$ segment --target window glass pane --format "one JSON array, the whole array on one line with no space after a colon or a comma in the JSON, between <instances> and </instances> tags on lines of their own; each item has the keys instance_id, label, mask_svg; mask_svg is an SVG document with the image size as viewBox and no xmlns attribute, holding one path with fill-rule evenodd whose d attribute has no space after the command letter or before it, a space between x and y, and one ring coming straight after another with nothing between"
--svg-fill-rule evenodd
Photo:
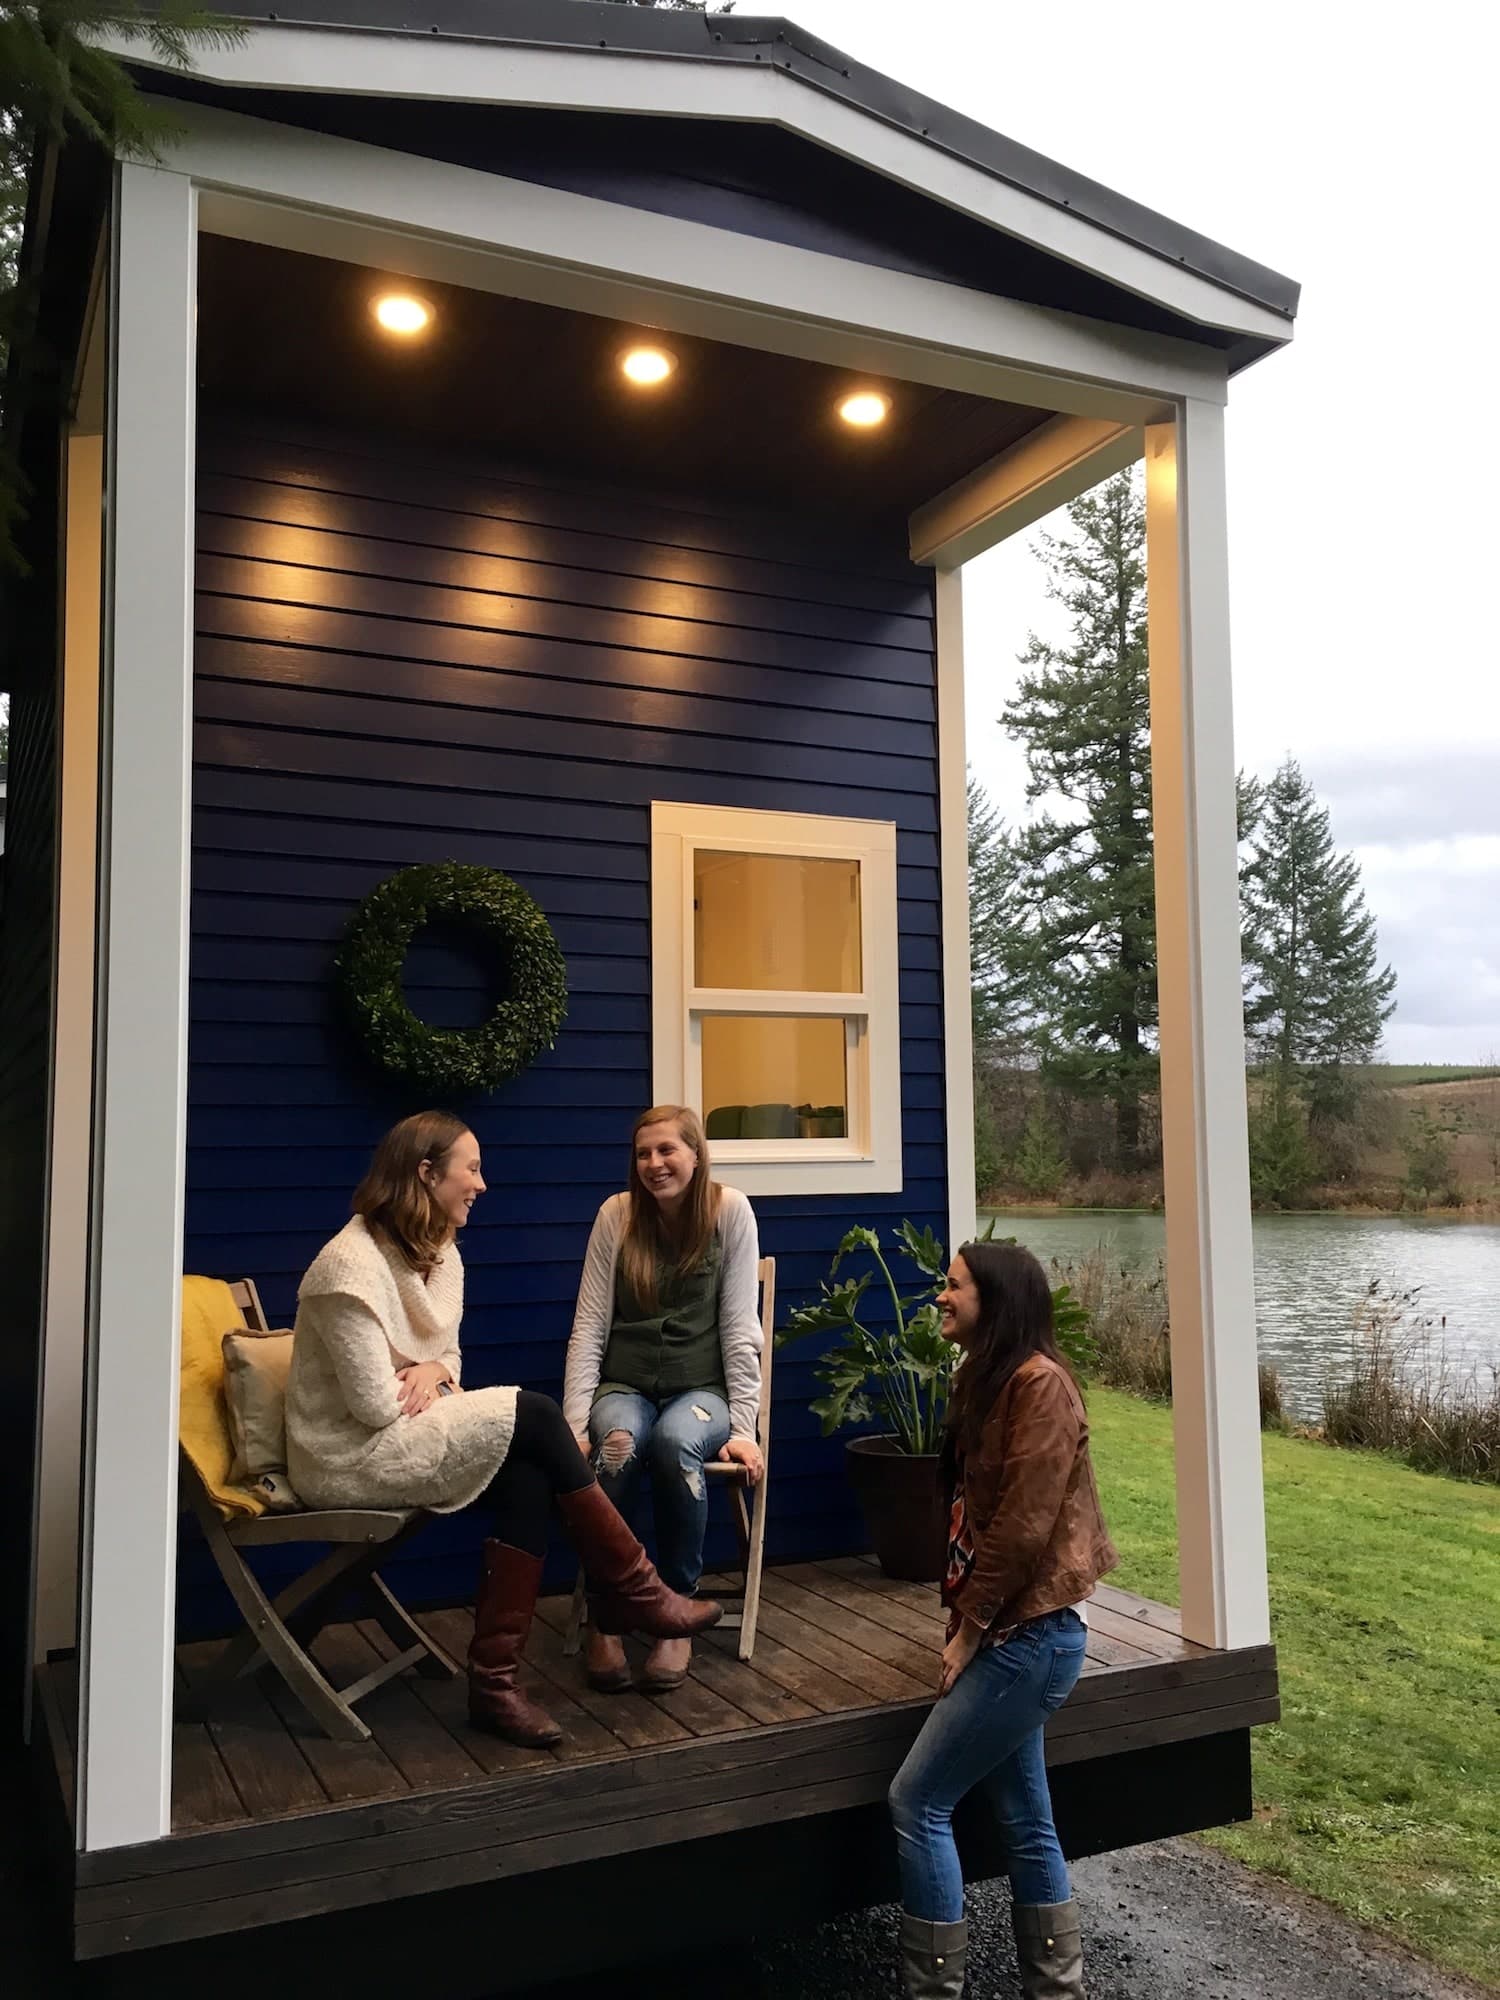
<instances>
[{"instance_id":1,"label":"window glass pane","mask_svg":"<svg viewBox=\"0 0 1500 2000\"><path fill-rule=\"evenodd\" d=\"M703 1113L708 1138L841 1138L847 1135L846 1022L834 1016L704 1016L702 1020Z\"/></svg>"},{"instance_id":2,"label":"window glass pane","mask_svg":"<svg viewBox=\"0 0 1500 2000\"><path fill-rule=\"evenodd\" d=\"M699 850L694 851L694 917L695 985L706 987L764 991L857 992L862 988L860 868L857 860Z\"/></svg>"}]
</instances>

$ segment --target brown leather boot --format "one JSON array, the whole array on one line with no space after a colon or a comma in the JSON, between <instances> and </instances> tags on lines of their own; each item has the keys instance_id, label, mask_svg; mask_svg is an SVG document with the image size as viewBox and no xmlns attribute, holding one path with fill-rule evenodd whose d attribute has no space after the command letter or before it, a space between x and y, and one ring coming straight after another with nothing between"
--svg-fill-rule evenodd
<instances>
[{"instance_id":1,"label":"brown leather boot","mask_svg":"<svg viewBox=\"0 0 1500 2000\"><path fill-rule=\"evenodd\" d=\"M574 1492L558 1496L557 1503L566 1528L584 1564L589 1583L591 1619L599 1632L621 1635L634 1631L653 1637L691 1637L719 1623L723 1607L711 1600L689 1599L666 1588L642 1546L597 1482Z\"/></svg>"},{"instance_id":2,"label":"brown leather boot","mask_svg":"<svg viewBox=\"0 0 1500 2000\"><path fill-rule=\"evenodd\" d=\"M484 1543L482 1572L476 1601L475 1626L468 1657L469 1713L472 1724L522 1746L548 1748L562 1741L562 1732L550 1716L520 1690L518 1669L533 1617L543 1565L541 1559L491 1538Z\"/></svg>"}]
</instances>

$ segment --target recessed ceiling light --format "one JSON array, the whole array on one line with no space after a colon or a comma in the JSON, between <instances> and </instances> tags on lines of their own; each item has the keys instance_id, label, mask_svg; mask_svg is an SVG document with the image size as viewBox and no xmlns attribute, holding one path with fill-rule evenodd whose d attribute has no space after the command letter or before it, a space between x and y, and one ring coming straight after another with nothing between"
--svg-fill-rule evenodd
<instances>
[{"instance_id":1,"label":"recessed ceiling light","mask_svg":"<svg viewBox=\"0 0 1500 2000\"><path fill-rule=\"evenodd\" d=\"M623 375L635 385L646 387L659 385L674 373L677 364L675 356L666 350L655 347L641 347L628 350L621 358L620 364Z\"/></svg>"},{"instance_id":2,"label":"recessed ceiling light","mask_svg":"<svg viewBox=\"0 0 1500 2000\"><path fill-rule=\"evenodd\" d=\"M846 423L857 428L872 428L884 422L890 411L890 397L875 391L859 391L848 396L839 404L839 414Z\"/></svg>"},{"instance_id":3,"label":"recessed ceiling light","mask_svg":"<svg viewBox=\"0 0 1500 2000\"><path fill-rule=\"evenodd\" d=\"M433 316L429 304L414 295L394 293L380 296L374 303L373 311L378 324L388 332L407 337L421 333L430 323Z\"/></svg>"}]
</instances>

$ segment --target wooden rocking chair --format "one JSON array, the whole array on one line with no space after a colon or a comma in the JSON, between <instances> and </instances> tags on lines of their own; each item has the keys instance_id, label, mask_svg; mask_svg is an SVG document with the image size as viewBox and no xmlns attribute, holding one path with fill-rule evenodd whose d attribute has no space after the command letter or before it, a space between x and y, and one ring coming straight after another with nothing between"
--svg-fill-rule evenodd
<instances>
[{"instance_id":1,"label":"wooden rocking chair","mask_svg":"<svg viewBox=\"0 0 1500 2000\"><path fill-rule=\"evenodd\" d=\"M376 1571L429 1518L425 1510L313 1510L226 1520L186 1451L180 1453L182 1494L199 1523L211 1555L246 1625L209 1672L197 1678L189 1699L196 1714L207 1714L220 1690L235 1680L271 1667L328 1736L345 1741L368 1741L372 1732L355 1711L355 1705L378 1687L411 1668L434 1680L457 1677L463 1669L405 1612ZM333 1686L308 1650L335 1613L375 1619L396 1649L395 1656L343 1688ZM246 1560L245 1550L294 1544L329 1545L327 1553L271 1600ZM269 1329L254 1283L245 1279L229 1287L248 1331L265 1334Z\"/></svg>"},{"instance_id":2,"label":"wooden rocking chair","mask_svg":"<svg viewBox=\"0 0 1500 2000\"><path fill-rule=\"evenodd\" d=\"M766 1511L770 1471L770 1435L775 1297L775 1259L762 1257L758 1266L763 1340L760 1401L757 1416L757 1439L765 1467L760 1483L751 1489L745 1467L730 1461L708 1461L703 1469L713 1484L731 1490L744 1582L742 1587L713 1593L728 1605L719 1629L739 1630L738 1658L746 1662L752 1658L757 1630L763 1568ZM581 1568L575 1584L563 1649L566 1655L577 1654L587 1613L586 1580Z\"/></svg>"}]
</instances>

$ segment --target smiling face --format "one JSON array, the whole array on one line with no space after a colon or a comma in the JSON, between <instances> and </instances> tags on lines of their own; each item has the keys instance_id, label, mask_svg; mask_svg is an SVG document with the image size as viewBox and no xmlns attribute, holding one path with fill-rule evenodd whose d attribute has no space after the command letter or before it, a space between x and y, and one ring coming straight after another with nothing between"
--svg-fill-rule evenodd
<instances>
[{"instance_id":1,"label":"smiling face","mask_svg":"<svg viewBox=\"0 0 1500 2000\"><path fill-rule=\"evenodd\" d=\"M642 1127L636 1135L634 1156L636 1171L644 1187L663 1208L670 1212L680 1205L698 1167L697 1155L685 1141L676 1123L669 1121Z\"/></svg>"},{"instance_id":2,"label":"smiling face","mask_svg":"<svg viewBox=\"0 0 1500 2000\"><path fill-rule=\"evenodd\" d=\"M961 1255L956 1255L950 1265L944 1289L938 1293L936 1301L941 1318L943 1331L947 1338L966 1348L970 1345L980 1317L980 1300L978 1290L967 1263Z\"/></svg>"},{"instance_id":3,"label":"smiling face","mask_svg":"<svg viewBox=\"0 0 1500 2000\"><path fill-rule=\"evenodd\" d=\"M434 1203L454 1231L466 1225L474 1201L485 1192L486 1185L482 1175L479 1143L471 1132L464 1131L439 1163L422 1161L418 1172Z\"/></svg>"}]
</instances>

